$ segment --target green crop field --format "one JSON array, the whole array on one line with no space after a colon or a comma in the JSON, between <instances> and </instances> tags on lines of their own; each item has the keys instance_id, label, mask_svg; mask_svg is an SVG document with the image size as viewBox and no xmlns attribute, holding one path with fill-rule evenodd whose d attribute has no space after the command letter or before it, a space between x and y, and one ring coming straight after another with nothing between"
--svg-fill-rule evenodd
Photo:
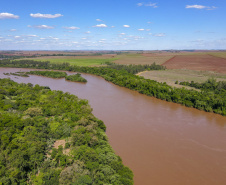
<instances>
[{"instance_id":1,"label":"green crop field","mask_svg":"<svg viewBox=\"0 0 226 185\"><path fill-rule=\"evenodd\" d=\"M55 63L61 63L66 62L72 64L70 65L87 66L96 66L104 64L106 62L112 62L118 59L116 58L105 58L107 59L102 58L98 59L94 58L62 58L58 57L60 58L31 58L27 59L26 57L26 60L44 61L49 61ZM23 60L25 59L21 59L19 60Z\"/></svg>"},{"instance_id":2,"label":"green crop field","mask_svg":"<svg viewBox=\"0 0 226 185\"><path fill-rule=\"evenodd\" d=\"M207 53L213 56L219 57L222 58L226 58L226 52L209 52L211 53Z\"/></svg>"}]
</instances>

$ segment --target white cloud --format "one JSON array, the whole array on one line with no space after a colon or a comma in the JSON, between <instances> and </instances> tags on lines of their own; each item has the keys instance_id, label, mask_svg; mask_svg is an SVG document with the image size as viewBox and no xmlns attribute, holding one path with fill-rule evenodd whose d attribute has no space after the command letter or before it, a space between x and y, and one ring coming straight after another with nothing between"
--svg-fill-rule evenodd
<instances>
[{"instance_id":1,"label":"white cloud","mask_svg":"<svg viewBox=\"0 0 226 185\"><path fill-rule=\"evenodd\" d=\"M217 8L218 7L212 6L212 7L200 5L186 5L187 10L188 9L193 8L198 9L202 9L213 10Z\"/></svg>"},{"instance_id":2,"label":"white cloud","mask_svg":"<svg viewBox=\"0 0 226 185\"><path fill-rule=\"evenodd\" d=\"M10 13L2 12L4 13L0 13L0 19L17 19L20 17L18 16Z\"/></svg>"},{"instance_id":3,"label":"white cloud","mask_svg":"<svg viewBox=\"0 0 226 185\"><path fill-rule=\"evenodd\" d=\"M14 29L10 29L9 31L13 32L18 30Z\"/></svg>"},{"instance_id":4,"label":"white cloud","mask_svg":"<svg viewBox=\"0 0 226 185\"><path fill-rule=\"evenodd\" d=\"M152 29L146 29L146 31L150 31Z\"/></svg>"},{"instance_id":5,"label":"white cloud","mask_svg":"<svg viewBox=\"0 0 226 185\"><path fill-rule=\"evenodd\" d=\"M162 37L166 36L165 33L158 33L152 36L158 37Z\"/></svg>"},{"instance_id":6,"label":"white cloud","mask_svg":"<svg viewBox=\"0 0 226 185\"><path fill-rule=\"evenodd\" d=\"M41 29L53 29L55 27L44 25L37 25L33 26L29 25L27 26L30 27Z\"/></svg>"},{"instance_id":7,"label":"white cloud","mask_svg":"<svg viewBox=\"0 0 226 185\"><path fill-rule=\"evenodd\" d=\"M120 33L120 35L125 35L125 33Z\"/></svg>"},{"instance_id":8,"label":"white cloud","mask_svg":"<svg viewBox=\"0 0 226 185\"><path fill-rule=\"evenodd\" d=\"M133 39L137 41L138 40L144 39L144 37L136 36L134 36Z\"/></svg>"},{"instance_id":9,"label":"white cloud","mask_svg":"<svg viewBox=\"0 0 226 185\"><path fill-rule=\"evenodd\" d=\"M156 5L158 3L147 3L149 4L145 4L145 6L149 6L155 8L159 7Z\"/></svg>"},{"instance_id":10,"label":"white cloud","mask_svg":"<svg viewBox=\"0 0 226 185\"><path fill-rule=\"evenodd\" d=\"M73 26L69 27L63 27L66 29L72 30L81 29L78 27Z\"/></svg>"},{"instance_id":11,"label":"white cloud","mask_svg":"<svg viewBox=\"0 0 226 185\"><path fill-rule=\"evenodd\" d=\"M95 20L101 22L103 20L99 19L97 19Z\"/></svg>"},{"instance_id":12,"label":"white cloud","mask_svg":"<svg viewBox=\"0 0 226 185\"><path fill-rule=\"evenodd\" d=\"M139 31L144 31L146 29L141 29L143 28L139 29L137 30Z\"/></svg>"},{"instance_id":13,"label":"white cloud","mask_svg":"<svg viewBox=\"0 0 226 185\"><path fill-rule=\"evenodd\" d=\"M98 24L100 25L96 25L92 27L99 27L104 28L108 26L105 24Z\"/></svg>"},{"instance_id":14,"label":"white cloud","mask_svg":"<svg viewBox=\"0 0 226 185\"><path fill-rule=\"evenodd\" d=\"M143 37L137 36L131 35L127 36L127 37L133 40L137 40L135 41L140 40L145 38Z\"/></svg>"},{"instance_id":15,"label":"white cloud","mask_svg":"<svg viewBox=\"0 0 226 185\"><path fill-rule=\"evenodd\" d=\"M123 27L127 28L131 27L128 25L123 25Z\"/></svg>"},{"instance_id":16,"label":"white cloud","mask_svg":"<svg viewBox=\"0 0 226 185\"><path fill-rule=\"evenodd\" d=\"M92 32L88 31L84 33L89 34Z\"/></svg>"},{"instance_id":17,"label":"white cloud","mask_svg":"<svg viewBox=\"0 0 226 185\"><path fill-rule=\"evenodd\" d=\"M49 14L43 14L39 13L33 14L31 12L30 16L34 18L57 18L63 16L62 14L53 14L55 15Z\"/></svg>"},{"instance_id":18,"label":"white cloud","mask_svg":"<svg viewBox=\"0 0 226 185\"><path fill-rule=\"evenodd\" d=\"M27 37L39 37L36 35L27 35Z\"/></svg>"},{"instance_id":19,"label":"white cloud","mask_svg":"<svg viewBox=\"0 0 226 185\"><path fill-rule=\"evenodd\" d=\"M14 36L14 38L19 39L17 38L21 38L21 36Z\"/></svg>"},{"instance_id":20,"label":"white cloud","mask_svg":"<svg viewBox=\"0 0 226 185\"><path fill-rule=\"evenodd\" d=\"M218 7L213 6L212 7L208 7L207 10L213 10L217 8Z\"/></svg>"},{"instance_id":21,"label":"white cloud","mask_svg":"<svg viewBox=\"0 0 226 185\"><path fill-rule=\"evenodd\" d=\"M149 2L151 3L138 3L137 5L138 7L145 6L156 8L158 7L157 4L158 3L153 3Z\"/></svg>"},{"instance_id":22,"label":"white cloud","mask_svg":"<svg viewBox=\"0 0 226 185\"><path fill-rule=\"evenodd\" d=\"M186 8L192 8L201 9L205 9L206 7L202 5L186 5Z\"/></svg>"},{"instance_id":23,"label":"white cloud","mask_svg":"<svg viewBox=\"0 0 226 185\"><path fill-rule=\"evenodd\" d=\"M105 43L106 39L101 39L97 42L101 43Z\"/></svg>"}]
</instances>

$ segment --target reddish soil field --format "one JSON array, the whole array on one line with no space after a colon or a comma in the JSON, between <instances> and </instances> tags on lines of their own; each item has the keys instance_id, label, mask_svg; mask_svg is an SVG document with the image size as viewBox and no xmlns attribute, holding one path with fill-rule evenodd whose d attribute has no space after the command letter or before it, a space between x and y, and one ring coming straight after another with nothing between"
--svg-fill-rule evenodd
<instances>
[{"instance_id":1,"label":"reddish soil field","mask_svg":"<svg viewBox=\"0 0 226 185\"><path fill-rule=\"evenodd\" d=\"M187 69L201 71L213 71L226 74L226 59L204 54L205 55L190 55L176 56L161 65L163 65L167 67L167 69Z\"/></svg>"}]
</instances>

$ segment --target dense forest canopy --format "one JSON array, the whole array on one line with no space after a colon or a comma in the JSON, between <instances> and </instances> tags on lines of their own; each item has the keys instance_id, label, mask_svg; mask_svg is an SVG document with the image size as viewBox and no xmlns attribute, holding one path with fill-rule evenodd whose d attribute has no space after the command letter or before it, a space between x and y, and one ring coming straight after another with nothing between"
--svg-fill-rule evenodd
<instances>
[{"instance_id":1,"label":"dense forest canopy","mask_svg":"<svg viewBox=\"0 0 226 185\"><path fill-rule=\"evenodd\" d=\"M19 84L8 79L0 79L0 185L22 184L47 185L101 185L105 184L120 185L133 185L133 174L131 170L123 165L120 157L116 155L109 144L105 131L106 128L103 122L94 117L87 100L83 100L73 95L59 91L52 91L47 87L42 87L38 85L26 84ZM64 142L63 146L53 147L58 141Z\"/></svg>"}]
</instances>

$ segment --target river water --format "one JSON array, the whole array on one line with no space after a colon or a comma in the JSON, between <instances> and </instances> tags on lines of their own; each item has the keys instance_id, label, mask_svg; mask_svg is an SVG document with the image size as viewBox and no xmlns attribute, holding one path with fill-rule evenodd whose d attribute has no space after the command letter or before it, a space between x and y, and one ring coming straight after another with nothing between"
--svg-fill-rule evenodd
<instances>
[{"instance_id":1,"label":"river water","mask_svg":"<svg viewBox=\"0 0 226 185\"><path fill-rule=\"evenodd\" d=\"M85 84L66 81L63 79L54 79L37 76L24 77L8 76L12 79L17 82L37 84L45 86L49 86L52 90L60 90L74 94L83 99L88 99L90 104L93 109L93 114L100 119L103 120L107 127L107 133L110 143L117 154L121 156L123 163L132 169L134 173L135 185L222 185L226 184L226 117L189 108L173 103L167 102L143 95L131 90L121 87L115 85L106 81L100 77L86 74L81 74L89 81ZM0 78L8 78L2 72L31 71L28 69L0 68Z\"/></svg>"}]
</instances>

